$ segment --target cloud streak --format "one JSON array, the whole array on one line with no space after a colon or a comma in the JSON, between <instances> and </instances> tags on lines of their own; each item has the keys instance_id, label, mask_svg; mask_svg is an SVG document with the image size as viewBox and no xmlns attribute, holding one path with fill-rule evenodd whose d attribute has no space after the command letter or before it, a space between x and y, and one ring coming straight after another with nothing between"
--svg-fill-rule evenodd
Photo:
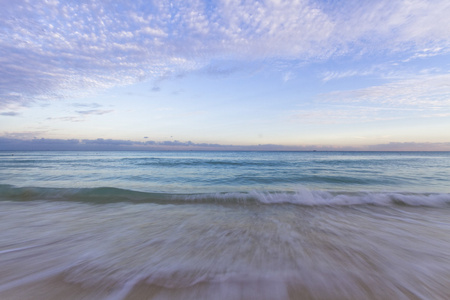
<instances>
[{"instance_id":1,"label":"cloud streak","mask_svg":"<svg viewBox=\"0 0 450 300\"><path fill-rule=\"evenodd\" d=\"M388 107L410 107L433 108L450 108L450 75L447 74L443 75L431 75L401 80L377 86L354 90L346 91L340 91L324 94L319 97L320 101L346 103L363 103L381 104Z\"/></svg>"},{"instance_id":2,"label":"cloud streak","mask_svg":"<svg viewBox=\"0 0 450 300\"><path fill-rule=\"evenodd\" d=\"M104 110L95 109L91 110L75 111L79 114L84 115L102 115L110 113L114 111L115 110Z\"/></svg>"},{"instance_id":3,"label":"cloud streak","mask_svg":"<svg viewBox=\"0 0 450 300\"><path fill-rule=\"evenodd\" d=\"M21 114L13 111L6 111L8 112L4 112L0 113L1 116L10 116L12 117L20 115Z\"/></svg>"},{"instance_id":4,"label":"cloud streak","mask_svg":"<svg viewBox=\"0 0 450 300\"><path fill-rule=\"evenodd\" d=\"M290 121L301 122L309 124L344 124L393 120L407 118L427 118L446 117L450 116L450 75L431 74L395 81L380 85L372 86L365 88L330 92L316 96L314 109L300 109L291 112Z\"/></svg>"},{"instance_id":5,"label":"cloud streak","mask_svg":"<svg viewBox=\"0 0 450 300\"><path fill-rule=\"evenodd\" d=\"M187 1L173 2L155 1L92 1L88 2L50 1L18 1L3 1L0 17L0 109L5 110L28 105L34 101L65 98L83 94L93 90L134 83L147 79L155 79L179 73L202 69L229 72L234 70L216 70L211 62L219 60L251 60L265 62L272 60L318 61L345 55L364 55L379 51L387 53L405 53L410 59L450 53L450 4L447 0L425 1L347 1L335 6L325 1Z\"/></svg>"}]
</instances>

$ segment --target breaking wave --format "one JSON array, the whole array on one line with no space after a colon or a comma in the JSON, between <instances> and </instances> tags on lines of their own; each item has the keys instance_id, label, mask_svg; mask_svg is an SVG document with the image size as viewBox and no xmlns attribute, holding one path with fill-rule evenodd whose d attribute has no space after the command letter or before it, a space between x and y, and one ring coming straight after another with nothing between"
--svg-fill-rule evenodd
<instances>
[{"instance_id":1,"label":"breaking wave","mask_svg":"<svg viewBox=\"0 0 450 300\"><path fill-rule=\"evenodd\" d=\"M267 205L282 204L291 204L305 206L351 206L356 205L399 206L414 206L437 207L450 205L450 193L417 193L395 192L338 192L304 189L300 189L294 192L278 192L262 191L214 193L184 194L153 193L108 187L88 188L54 188L32 187L16 187L9 185L0 185L0 201L62 201L79 202L96 204L117 203L123 202L132 203L181 204L197 204L202 203L209 204L244 204L248 205L255 204Z\"/></svg>"}]
</instances>

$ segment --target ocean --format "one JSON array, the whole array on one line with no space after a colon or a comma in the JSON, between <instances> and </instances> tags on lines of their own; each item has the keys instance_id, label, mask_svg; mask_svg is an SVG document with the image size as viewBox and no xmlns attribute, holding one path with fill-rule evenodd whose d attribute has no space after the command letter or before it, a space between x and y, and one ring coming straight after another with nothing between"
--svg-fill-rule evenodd
<instances>
[{"instance_id":1,"label":"ocean","mask_svg":"<svg viewBox=\"0 0 450 300\"><path fill-rule=\"evenodd\" d=\"M0 152L0 299L261 299L450 299L450 152L138 152L49 152Z\"/></svg>"}]
</instances>

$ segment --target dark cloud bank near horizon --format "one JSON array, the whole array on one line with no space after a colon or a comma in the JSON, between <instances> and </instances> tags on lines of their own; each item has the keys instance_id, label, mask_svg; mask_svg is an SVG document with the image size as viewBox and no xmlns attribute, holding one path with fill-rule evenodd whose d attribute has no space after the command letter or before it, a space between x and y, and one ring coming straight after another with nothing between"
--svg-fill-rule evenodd
<instances>
[{"instance_id":1,"label":"dark cloud bank near horizon","mask_svg":"<svg viewBox=\"0 0 450 300\"><path fill-rule=\"evenodd\" d=\"M47 139L43 138L39 139L20 139L4 137L0 137L0 151L141 151L156 151L160 150L165 151L258 151L343 151L450 151L450 142L444 143L434 143L394 142L383 144L349 147L351 146L317 146L313 145L297 146L290 146L270 144L248 145L228 145L201 143L175 141L147 141L143 142L128 140L102 139Z\"/></svg>"}]
</instances>

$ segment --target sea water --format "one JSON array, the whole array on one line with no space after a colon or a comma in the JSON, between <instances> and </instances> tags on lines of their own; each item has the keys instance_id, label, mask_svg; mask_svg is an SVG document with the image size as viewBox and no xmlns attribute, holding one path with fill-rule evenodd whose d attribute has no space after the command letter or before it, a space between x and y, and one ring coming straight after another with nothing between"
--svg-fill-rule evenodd
<instances>
[{"instance_id":1,"label":"sea water","mask_svg":"<svg viewBox=\"0 0 450 300\"><path fill-rule=\"evenodd\" d=\"M446 152L0 152L0 299L450 299L450 153Z\"/></svg>"}]
</instances>

